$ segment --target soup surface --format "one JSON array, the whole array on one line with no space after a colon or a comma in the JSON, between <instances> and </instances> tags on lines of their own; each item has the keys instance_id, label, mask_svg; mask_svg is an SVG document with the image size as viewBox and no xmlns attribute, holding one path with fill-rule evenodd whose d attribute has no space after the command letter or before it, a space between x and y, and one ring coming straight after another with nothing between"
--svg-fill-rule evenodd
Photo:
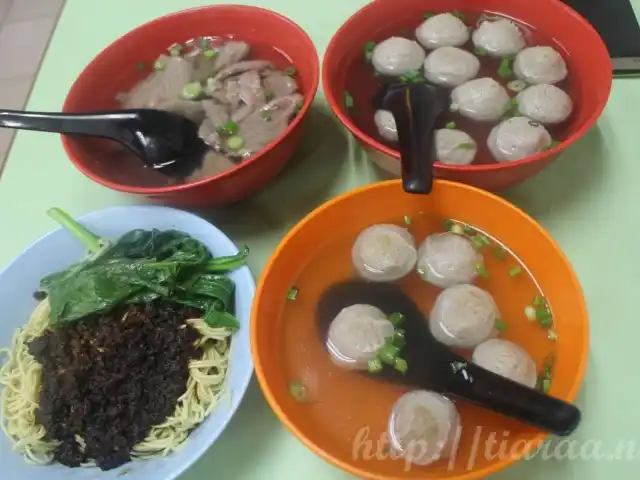
<instances>
[{"instance_id":1,"label":"soup surface","mask_svg":"<svg viewBox=\"0 0 640 480\"><path fill-rule=\"evenodd\" d=\"M351 111L351 119L364 133L390 148L397 149L397 145L381 136L374 120L374 114L378 108L376 100L384 86L394 79L377 74L367 57L371 50L371 44L362 46L362 54L356 56L347 68L345 97L347 105ZM496 162L487 145L487 139L492 129L498 122L477 122L452 111L447 111L438 118L435 129L454 127L469 134L477 144L477 151L473 164L491 164ZM474 78L490 77L505 87L514 103L517 92L506 88L508 83L516 79L514 75L499 75L502 59L477 52L470 38L467 43L459 48L475 54L481 63L479 72ZM527 47L538 46L550 46L566 58L566 51L558 42L541 34L535 28L514 19L510 19L518 26L526 42ZM414 22L406 25L398 31L375 36L370 40L376 44L392 36L396 36L416 40L415 29L427 18L435 12L425 12L425 18L415 18ZM456 13L470 29L474 29L484 20L493 20L506 17L473 10L467 10ZM571 118L557 125L546 126L553 140L560 141L567 137L569 133ZM556 86L567 93L570 97L575 98L571 81L571 71L567 78ZM504 118L515 115L516 108L512 108ZM512 70L513 61L508 69ZM427 55L434 50L427 50Z\"/></svg>"},{"instance_id":2,"label":"soup surface","mask_svg":"<svg viewBox=\"0 0 640 480\"><path fill-rule=\"evenodd\" d=\"M318 300L328 288L338 282L359 277L351 261L351 249L359 232L345 225L341 234L335 234L300 271L283 313L281 368L286 373L293 396L305 405L296 421L305 430L323 432L312 436L331 443L332 453L339 445L340 457L367 469L367 462L379 462L375 470L391 475L400 475L406 468L404 460L390 458L387 448L387 422L394 402L410 389L376 380L369 375L343 369L333 362L316 327L315 313ZM452 221L424 214L407 219L390 219L384 222L407 227L419 245L429 234L442 232L454 224L459 231L462 227L483 254L486 276L479 276L475 284L493 295L501 313L500 336L525 348L537 363L541 389L549 386L554 348L554 333L549 324L528 319L524 310L541 298L542 293L524 265L504 247L485 233ZM517 450L498 452L500 441L523 433L524 427L519 423L463 402L455 402L460 413L462 426L457 452L449 459L425 467L411 466L408 477L439 478L448 468L463 471L481 467L499 455L515 455L525 447L524 441L509 446ZM409 294L426 318L437 296L442 290L424 282L415 271L398 281L404 291ZM497 443L492 450L485 451L486 442L493 437ZM461 352L469 360L471 351Z\"/></svg>"}]
</instances>

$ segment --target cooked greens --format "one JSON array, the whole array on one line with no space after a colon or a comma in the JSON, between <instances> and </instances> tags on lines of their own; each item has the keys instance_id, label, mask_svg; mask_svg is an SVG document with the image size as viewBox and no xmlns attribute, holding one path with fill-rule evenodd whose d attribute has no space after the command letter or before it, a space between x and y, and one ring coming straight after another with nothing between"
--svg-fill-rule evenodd
<instances>
[{"instance_id":1,"label":"cooked greens","mask_svg":"<svg viewBox=\"0 0 640 480\"><path fill-rule=\"evenodd\" d=\"M233 314L233 298L235 286L232 280L224 274L243 265L249 252L246 247L236 255L215 258L204 244L185 233L174 230L134 230L127 233L114 242L99 238L59 209L52 209L47 213L87 247L89 255L85 260L63 271L52 274L42 279L39 290L47 294L51 309L50 321L53 325L71 323L91 314L107 312L119 304L148 302L161 299L187 305L202 310L207 324L216 327L239 328L239 323Z\"/></svg>"}]
</instances>

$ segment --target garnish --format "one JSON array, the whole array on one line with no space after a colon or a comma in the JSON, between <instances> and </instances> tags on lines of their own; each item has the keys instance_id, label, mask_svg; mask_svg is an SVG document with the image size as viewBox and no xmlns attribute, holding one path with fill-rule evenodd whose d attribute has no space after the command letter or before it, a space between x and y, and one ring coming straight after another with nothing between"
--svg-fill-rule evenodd
<instances>
[{"instance_id":1,"label":"garnish","mask_svg":"<svg viewBox=\"0 0 640 480\"><path fill-rule=\"evenodd\" d=\"M239 135L232 135L228 137L227 136L226 142L225 142L228 149L235 152L240 150L244 145L244 138Z\"/></svg>"},{"instance_id":2,"label":"garnish","mask_svg":"<svg viewBox=\"0 0 640 480\"><path fill-rule=\"evenodd\" d=\"M504 260L507 256L507 252L503 246L499 245L494 245L492 249L494 255L496 259L500 261Z\"/></svg>"},{"instance_id":3,"label":"garnish","mask_svg":"<svg viewBox=\"0 0 640 480\"><path fill-rule=\"evenodd\" d=\"M166 62L161 60L157 60L154 64L154 69L157 71L161 71L165 69L166 67Z\"/></svg>"},{"instance_id":4,"label":"garnish","mask_svg":"<svg viewBox=\"0 0 640 480\"><path fill-rule=\"evenodd\" d=\"M455 122L453 121L449 121L445 126L446 129L456 129L457 126Z\"/></svg>"},{"instance_id":5,"label":"garnish","mask_svg":"<svg viewBox=\"0 0 640 480\"><path fill-rule=\"evenodd\" d=\"M205 322L210 326L237 329L240 324L231 312L235 285L229 277L223 274L244 265L249 252L246 247L236 255L214 258L206 246L186 233L174 230L132 230L115 241L110 241L96 236L61 210L53 208L47 214L85 245L89 253L87 259L63 271L52 274L41 280L39 291L47 293L51 309L50 320L52 325L68 325L92 314L108 312L118 305L144 303L162 299L193 307L202 311Z\"/></svg>"},{"instance_id":6,"label":"garnish","mask_svg":"<svg viewBox=\"0 0 640 480\"><path fill-rule=\"evenodd\" d=\"M294 287L290 289L287 294L287 300L291 301L295 301L298 295L299 291L300 290L296 287Z\"/></svg>"},{"instance_id":7,"label":"garnish","mask_svg":"<svg viewBox=\"0 0 640 480\"><path fill-rule=\"evenodd\" d=\"M557 334L553 329L549 329L547 333L548 340L555 341L558 339L558 335Z\"/></svg>"},{"instance_id":8,"label":"garnish","mask_svg":"<svg viewBox=\"0 0 640 480\"><path fill-rule=\"evenodd\" d=\"M354 107L354 100L353 98L348 91L345 91L344 94L344 103L346 108L349 109L353 109Z\"/></svg>"},{"instance_id":9,"label":"garnish","mask_svg":"<svg viewBox=\"0 0 640 480\"><path fill-rule=\"evenodd\" d=\"M445 231L450 231L454 224L455 224L453 220L449 219L445 219L443 223L443 227Z\"/></svg>"},{"instance_id":10,"label":"garnish","mask_svg":"<svg viewBox=\"0 0 640 480\"><path fill-rule=\"evenodd\" d=\"M203 55L207 58L213 59L214 58L217 56L217 52L216 51L211 49L206 49L208 50L204 50Z\"/></svg>"},{"instance_id":11,"label":"garnish","mask_svg":"<svg viewBox=\"0 0 640 480\"><path fill-rule=\"evenodd\" d=\"M283 70L283 73L288 76L292 76L296 75L297 71L295 67L296 66L289 66Z\"/></svg>"},{"instance_id":12,"label":"garnish","mask_svg":"<svg viewBox=\"0 0 640 480\"><path fill-rule=\"evenodd\" d=\"M503 57L500 62L498 70L498 75L502 78L509 78L513 76L513 72L511 68L512 57Z\"/></svg>"},{"instance_id":13,"label":"garnish","mask_svg":"<svg viewBox=\"0 0 640 480\"><path fill-rule=\"evenodd\" d=\"M395 326L398 326L402 324L404 320L404 316L402 313L396 312L388 316L389 321Z\"/></svg>"},{"instance_id":14,"label":"garnish","mask_svg":"<svg viewBox=\"0 0 640 480\"><path fill-rule=\"evenodd\" d=\"M479 262L477 263L476 264L476 270L479 275L484 278L487 279L489 278L489 273L483 263Z\"/></svg>"},{"instance_id":15,"label":"garnish","mask_svg":"<svg viewBox=\"0 0 640 480\"><path fill-rule=\"evenodd\" d=\"M364 54L365 58L369 63L372 59L374 49L376 44L374 41L370 40L364 45Z\"/></svg>"},{"instance_id":16,"label":"garnish","mask_svg":"<svg viewBox=\"0 0 640 480\"><path fill-rule=\"evenodd\" d=\"M267 91L264 92L265 101L268 102L272 100L275 96L273 92Z\"/></svg>"},{"instance_id":17,"label":"garnish","mask_svg":"<svg viewBox=\"0 0 640 480\"><path fill-rule=\"evenodd\" d=\"M271 121L272 117L271 118L271 114L268 110L264 110L262 111L261 112L261 118L265 121Z\"/></svg>"},{"instance_id":18,"label":"garnish","mask_svg":"<svg viewBox=\"0 0 640 480\"><path fill-rule=\"evenodd\" d=\"M305 402L308 400L308 396L306 387L299 381L292 381L289 385L289 391L292 396L296 401L301 402Z\"/></svg>"},{"instance_id":19,"label":"garnish","mask_svg":"<svg viewBox=\"0 0 640 480\"><path fill-rule=\"evenodd\" d=\"M410 216L404 216L404 221L405 225L411 225L412 221Z\"/></svg>"},{"instance_id":20,"label":"garnish","mask_svg":"<svg viewBox=\"0 0 640 480\"><path fill-rule=\"evenodd\" d=\"M456 148L461 149L468 150L472 150L476 149L476 147L475 143L469 142L464 142L457 145Z\"/></svg>"},{"instance_id":21,"label":"garnish","mask_svg":"<svg viewBox=\"0 0 640 480\"><path fill-rule=\"evenodd\" d=\"M508 81L507 88L510 90L514 92L518 93L524 90L527 86L526 82L522 81L524 80L513 80L509 82Z\"/></svg>"},{"instance_id":22,"label":"garnish","mask_svg":"<svg viewBox=\"0 0 640 480\"><path fill-rule=\"evenodd\" d=\"M535 321L537 317L536 316L536 310L533 306L529 305L525 307L524 311L525 315L530 322Z\"/></svg>"},{"instance_id":23,"label":"garnish","mask_svg":"<svg viewBox=\"0 0 640 480\"><path fill-rule=\"evenodd\" d=\"M508 328L507 324L503 321L501 319L497 318L495 321L495 328L500 331L503 332L507 330Z\"/></svg>"},{"instance_id":24,"label":"garnish","mask_svg":"<svg viewBox=\"0 0 640 480\"><path fill-rule=\"evenodd\" d=\"M221 135L226 136L231 136L237 134L239 130L239 127L237 123L232 121L228 121L227 123L216 128L216 132Z\"/></svg>"},{"instance_id":25,"label":"garnish","mask_svg":"<svg viewBox=\"0 0 640 480\"><path fill-rule=\"evenodd\" d=\"M202 95L202 86L200 82L190 82L184 86L181 92L181 97L186 100L195 100Z\"/></svg>"},{"instance_id":26,"label":"garnish","mask_svg":"<svg viewBox=\"0 0 640 480\"><path fill-rule=\"evenodd\" d=\"M412 70L399 77L399 80L403 83L421 83L425 81L425 79L423 75L420 71L416 70Z\"/></svg>"},{"instance_id":27,"label":"garnish","mask_svg":"<svg viewBox=\"0 0 640 480\"><path fill-rule=\"evenodd\" d=\"M479 56L484 56L488 54L488 51L485 49L481 47L475 47L474 49L474 53Z\"/></svg>"},{"instance_id":28,"label":"garnish","mask_svg":"<svg viewBox=\"0 0 640 480\"><path fill-rule=\"evenodd\" d=\"M541 371L538 375L538 378L536 388L547 394L550 390L553 373L553 369L555 361L555 357L553 353L550 353L543 361L543 367Z\"/></svg>"},{"instance_id":29,"label":"garnish","mask_svg":"<svg viewBox=\"0 0 640 480\"><path fill-rule=\"evenodd\" d=\"M424 20L427 20L435 16L437 14L434 12L428 12L423 15Z\"/></svg>"},{"instance_id":30,"label":"garnish","mask_svg":"<svg viewBox=\"0 0 640 480\"><path fill-rule=\"evenodd\" d=\"M459 19L464 22L465 20L465 15L460 12L461 11L457 10L458 9L452 11L452 15L453 15Z\"/></svg>"},{"instance_id":31,"label":"garnish","mask_svg":"<svg viewBox=\"0 0 640 480\"><path fill-rule=\"evenodd\" d=\"M460 235L464 235L464 228L460 225L456 223L452 226L450 231L455 234Z\"/></svg>"},{"instance_id":32,"label":"garnish","mask_svg":"<svg viewBox=\"0 0 640 480\"><path fill-rule=\"evenodd\" d=\"M518 265L513 267L508 271L508 275L513 278L521 274L522 272L522 268Z\"/></svg>"}]
</instances>

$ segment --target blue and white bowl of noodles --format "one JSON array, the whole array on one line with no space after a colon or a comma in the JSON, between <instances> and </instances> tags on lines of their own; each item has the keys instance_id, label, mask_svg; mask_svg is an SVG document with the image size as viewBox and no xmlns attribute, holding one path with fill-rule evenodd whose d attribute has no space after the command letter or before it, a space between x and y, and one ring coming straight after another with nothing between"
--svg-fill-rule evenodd
<instances>
[{"instance_id":1,"label":"blue and white bowl of noodles","mask_svg":"<svg viewBox=\"0 0 640 480\"><path fill-rule=\"evenodd\" d=\"M170 480L177 477L199 458L220 435L237 409L248 386L253 370L249 339L250 314L255 288L254 278L246 265L227 274L235 285L235 315L241 326L232 336L226 378L216 395L219 399L216 407L189 435L180 448L155 458L132 461L112 470L102 471L96 467L72 468L54 463L43 466L26 462L25 456L15 451L16 443L4 434L0 435L0 455L1 477L6 479L39 480L45 475L49 480L86 479ZM0 272L0 302L3 312L0 328L0 348L4 348L0 365L6 365L7 357L16 330L25 326L39 303L34 297L42 277L63 270L86 257L85 246L63 228L58 228L33 243ZM192 214L171 208L155 206L125 206L105 209L82 216L77 221L100 237L116 239L128 232L137 229L177 230L187 234L203 243L215 257L237 255L239 250L226 235L206 221ZM6 402L8 386L0 386L3 397L2 413L7 413ZM7 419L3 418L3 429Z\"/></svg>"}]
</instances>

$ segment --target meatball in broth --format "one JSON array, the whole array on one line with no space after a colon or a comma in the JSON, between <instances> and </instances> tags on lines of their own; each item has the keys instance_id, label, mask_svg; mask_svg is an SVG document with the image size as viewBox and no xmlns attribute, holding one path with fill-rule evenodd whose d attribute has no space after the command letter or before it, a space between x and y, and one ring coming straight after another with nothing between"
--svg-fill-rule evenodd
<instances>
[{"instance_id":1,"label":"meatball in broth","mask_svg":"<svg viewBox=\"0 0 640 480\"><path fill-rule=\"evenodd\" d=\"M462 84L476 77L480 69L480 62L476 56L464 50L454 47L442 47L435 50L428 55L424 63L424 72L425 78L435 84L447 87L454 87Z\"/></svg>"},{"instance_id":2,"label":"meatball in broth","mask_svg":"<svg viewBox=\"0 0 640 480\"><path fill-rule=\"evenodd\" d=\"M500 313L494 299L489 293L474 285L466 284L446 289L440 293L430 313L429 324L431 332L438 341L450 347L455 348L471 349L495 335L496 331L495 324L500 317Z\"/></svg>"},{"instance_id":3,"label":"meatball in broth","mask_svg":"<svg viewBox=\"0 0 640 480\"><path fill-rule=\"evenodd\" d=\"M372 53L371 62L376 71L380 74L397 77L404 75L411 71L419 70L422 68L426 55L423 49L417 42L400 37L391 37L377 44L374 48Z\"/></svg>"},{"instance_id":4,"label":"meatball in broth","mask_svg":"<svg viewBox=\"0 0 640 480\"><path fill-rule=\"evenodd\" d=\"M416 38L426 49L434 49L442 47L458 47L463 45L469 40L469 32L467 26L457 17L450 13L442 13L425 20L415 31Z\"/></svg>"},{"instance_id":5,"label":"meatball in broth","mask_svg":"<svg viewBox=\"0 0 640 480\"><path fill-rule=\"evenodd\" d=\"M434 140L435 144L436 158L439 162L449 165L468 165L472 163L477 153L477 146L472 137L465 132L455 129L440 129L435 131L435 136Z\"/></svg>"},{"instance_id":6,"label":"meatball in broth","mask_svg":"<svg viewBox=\"0 0 640 480\"><path fill-rule=\"evenodd\" d=\"M553 142L551 136L542 124L525 117L514 117L504 121L492 129L487 141L488 147L495 159L499 162L513 161L522 159L539 153L549 148Z\"/></svg>"},{"instance_id":7,"label":"meatball in broth","mask_svg":"<svg viewBox=\"0 0 640 480\"><path fill-rule=\"evenodd\" d=\"M372 281L389 282L397 280L409 274L413 269L417 260L417 253L414 238L406 229L392 224L378 224L369 227L362 231L356 239L352 248L352 262L357 271L362 278Z\"/></svg>"},{"instance_id":8,"label":"meatball in broth","mask_svg":"<svg viewBox=\"0 0 640 480\"><path fill-rule=\"evenodd\" d=\"M559 88L553 85L545 84L541 84L528 87L517 95L518 110L521 115L525 116L534 121L547 125L554 125L564 122L571 115L573 108L573 103L569 95Z\"/></svg>"},{"instance_id":9,"label":"meatball in broth","mask_svg":"<svg viewBox=\"0 0 640 480\"><path fill-rule=\"evenodd\" d=\"M350 369L363 370L367 369L368 362L377 358L377 352L390 339L394 337L394 328L393 324L382 311L373 306L364 304L357 304L342 309L331 323L327 340L327 348L333 360L337 365Z\"/></svg>"},{"instance_id":10,"label":"meatball in broth","mask_svg":"<svg viewBox=\"0 0 640 480\"><path fill-rule=\"evenodd\" d=\"M424 466L449 457L454 453L460 424L460 416L453 402L439 394L425 390L415 390L407 393L400 397L393 406L388 424L388 434L391 451L412 464Z\"/></svg>"},{"instance_id":11,"label":"meatball in broth","mask_svg":"<svg viewBox=\"0 0 640 480\"><path fill-rule=\"evenodd\" d=\"M510 56L516 54L526 47L526 43L521 31L515 23L507 19L502 18L495 20L483 20L472 35L472 40L476 49L491 56L500 57Z\"/></svg>"},{"instance_id":12,"label":"meatball in broth","mask_svg":"<svg viewBox=\"0 0 640 480\"><path fill-rule=\"evenodd\" d=\"M520 346L506 340L498 339L490 339L476 346L472 356L472 361L479 366L504 377L522 384L531 388L535 387L537 380L537 371L535 362L529 354Z\"/></svg>"},{"instance_id":13,"label":"meatball in broth","mask_svg":"<svg viewBox=\"0 0 640 480\"><path fill-rule=\"evenodd\" d=\"M451 109L458 112L462 115L473 120L485 122L491 122L499 120L510 108L510 98L505 88L492 78L488 77L484 77L469 81L455 88L451 94Z\"/></svg>"},{"instance_id":14,"label":"meatball in broth","mask_svg":"<svg viewBox=\"0 0 640 480\"><path fill-rule=\"evenodd\" d=\"M524 80L527 84L555 84L564 80L568 74L567 66L563 58L554 48L547 46L535 46L524 49L516 56L513 67L513 71L517 78Z\"/></svg>"},{"instance_id":15,"label":"meatball in broth","mask_svg":"<svg viewBox=\"0 0 640 480\"><path fill-rule=\"evenodd\" d=\"M483 262L483 257L474 247L472 243L467 237L448 232L429 235L421 245L418 251L417 271L421 278L432 285L442 288L473 282L477 275L477 266Z\"/></svg>"}]
</instances>

